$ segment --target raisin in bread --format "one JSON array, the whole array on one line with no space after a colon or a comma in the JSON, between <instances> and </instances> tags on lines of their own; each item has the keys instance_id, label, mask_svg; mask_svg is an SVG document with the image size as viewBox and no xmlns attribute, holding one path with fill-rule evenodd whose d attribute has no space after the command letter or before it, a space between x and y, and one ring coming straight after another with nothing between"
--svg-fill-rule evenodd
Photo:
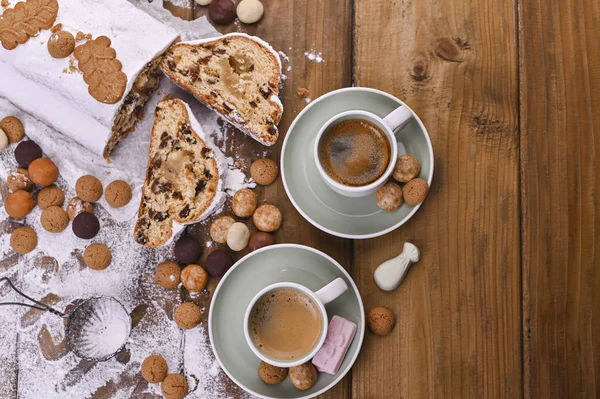
<instances>
[{"instance_id":1,"label":"raisin in bread","mask_svg":"<svg viewBox=\"0 0 600 399\"><path fill-rule=\"evenodd\" d=\"M283 107L278 97L281 74L281 62L277 53L266 43L260 39L235 32L218 38L175 44L167 51L161 65L163 72L175 83L192 94L200 101L216 111L235 126L261 143L268 146L275 144L278 137L278 125L283 111Z\"/></svg>"},{"instance_id":2,"label":"raisin in bread","mask_svg":"<svg viewBox=\"0 0 600 399\"><path fill-rule=\"evenodd\" d=\"M168 243L173 235L173 222L182 225L198 221L207 216L214 208L221 191L220 167L214 151L201 136L203 133L187 104L180 100L168 96L157 104L155 115L155 120L152 132L146 178L142 190L142 198L139 209L138 218L134 231L135 240L144 246L155 247Z\"/></svg>"}]
</instances>

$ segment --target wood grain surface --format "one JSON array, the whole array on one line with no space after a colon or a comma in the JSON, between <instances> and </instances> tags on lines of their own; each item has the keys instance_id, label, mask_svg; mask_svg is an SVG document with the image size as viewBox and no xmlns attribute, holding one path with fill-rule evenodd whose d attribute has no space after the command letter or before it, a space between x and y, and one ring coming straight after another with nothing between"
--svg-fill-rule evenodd
<instances>
[{"instance_id":1,"label":"wood grain surface","mask_svg":"<svg viewBox=\"0 0 600 399\"><path fill-rule=\"evenodd\" d=\"M565 0L560 2L522 2L519 13L521 117L521 191L522 237L524 361L525 374L524 391L526 396L534 398L600 398L600 199L597 194L600 183L599 155L600 145L600 48L598 41L600 18L600 3L596 1Z\"/></svg>"}]
</instances>

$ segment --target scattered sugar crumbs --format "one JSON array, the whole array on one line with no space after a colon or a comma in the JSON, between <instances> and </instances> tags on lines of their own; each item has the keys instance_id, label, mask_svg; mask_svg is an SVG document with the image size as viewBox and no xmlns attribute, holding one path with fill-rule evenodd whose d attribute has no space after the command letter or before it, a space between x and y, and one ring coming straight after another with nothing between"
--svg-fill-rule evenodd
<instances>
[{"instance_id":1,"label":"scattered sugar crumbs","mask_svg":"<svg viewBox=\"0 0 600 399\"><path fill-rule=\"evenodd\" d=\"M0 6L5 8L9 6L10 4L8 0L1 0L0 2Z\"/></svg>"}]
</instances>

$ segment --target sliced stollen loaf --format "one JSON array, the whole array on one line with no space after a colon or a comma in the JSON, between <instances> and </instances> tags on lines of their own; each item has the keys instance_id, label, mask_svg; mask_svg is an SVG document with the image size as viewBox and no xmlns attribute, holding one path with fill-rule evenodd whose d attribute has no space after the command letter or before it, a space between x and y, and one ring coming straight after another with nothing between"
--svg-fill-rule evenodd
<instances>
[{"instance_id":1,"label":"sliced stollen loaf","mask_svg":"<svg viewBox=\"0 0 600 399\"><path fill-rule=\"evenodd\" d=\"M215 150L186 103L181 100L168 96L159 102L156 108L149 152L149 159L137 221L134 231L134 238L140 244L151 247L161 246L169 242L172 238L175 230L181 230L182 225L196 222L208 216L218 204L222 195L221 166Z\"/></svg>"},{"instance_id":2,"label":"sliced stollen loaf","mask_svg":"<svg viewBox=\"0 0 600 399\"><path fill-rule=\"evenodd\" d=\"M278 97L281 74L281 62L278 54L265 42L258 38L238 33L233 33L217 38L178 43L172 46L166 53L161 63L161 67L165 74L175 83L192 94L200 101L220 114L239 129L264 145L270 146L276 143L278 136L278 125L283 111L283 107Z\"/></svg>"}]
</instances>

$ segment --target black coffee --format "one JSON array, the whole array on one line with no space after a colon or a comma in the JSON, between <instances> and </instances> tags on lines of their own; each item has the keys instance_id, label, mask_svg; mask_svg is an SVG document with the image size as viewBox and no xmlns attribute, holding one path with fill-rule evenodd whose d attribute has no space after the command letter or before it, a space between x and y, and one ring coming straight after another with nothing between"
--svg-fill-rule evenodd
<instances>
[{"instance_id":1,"label":"black coffee","mask_svg":"<svg viewBox=\"0 0 600 399\"><path fill-rule=\"evenodd\" d=\"M320 146L320 161L326 172L337 182L349 186L362 186L370 184L380 178L384 173L390 162L390 143L385 133L377 125L362 119L349 119L337 123L325 133Z\"/></svg>"}]
</instances>

